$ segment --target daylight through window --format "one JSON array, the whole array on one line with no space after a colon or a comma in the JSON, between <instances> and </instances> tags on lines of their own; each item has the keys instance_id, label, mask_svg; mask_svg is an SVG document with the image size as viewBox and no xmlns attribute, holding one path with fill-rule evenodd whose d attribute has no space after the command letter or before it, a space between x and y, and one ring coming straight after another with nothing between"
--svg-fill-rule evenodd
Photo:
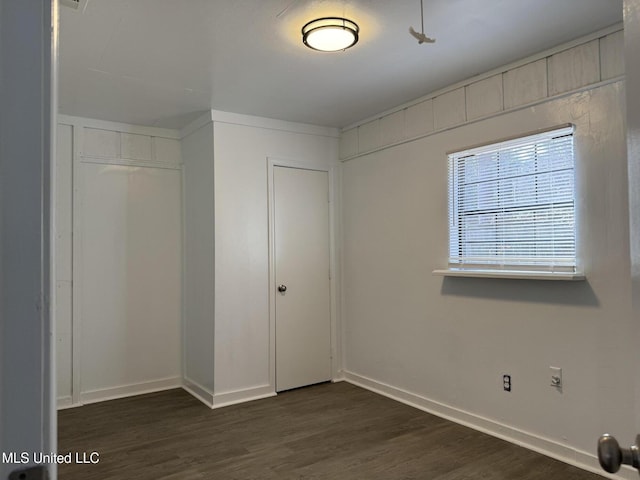
<instances>
[{"instance_id":1,"label":"daylight through window","mask_svg":"<svg viewBox=\"0 0 640 480\"><path fill-rule=\"evenodd\" d=\"M449 154L449 268L560 272L576 272L576 248L573 126Z\"/></svg>"}]
</instances>

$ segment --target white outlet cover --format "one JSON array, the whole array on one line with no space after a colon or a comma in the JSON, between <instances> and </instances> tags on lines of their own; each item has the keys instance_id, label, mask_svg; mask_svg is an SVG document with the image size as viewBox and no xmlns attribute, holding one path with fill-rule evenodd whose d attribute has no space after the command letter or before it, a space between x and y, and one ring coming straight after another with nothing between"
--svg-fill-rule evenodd
<instances>
[{"instance_id":1,"label":"white outlet cover","mask_svg":"<svg viewBox=\"0 0 640 480\"><path fill-rule=\"evenodd\" d=\"M61 6L65 6L78 11L82 13L85 10L88 0L59 0L59 2Z\"/></svg>"},{"instance_id":2,"label":"white outlet cover","mask_svg":"<svg viewBox=\"0 0 640 480\"><path fill-rule=\"evenodd\" d=\"M558 367L550 366L550 374L551 386L554 387L558 388L562 388L563 384L562 373L562 368ZM558 377L559 378L559 382L554 383L553 379L554 377Z\"/></svg>"}]
</instances>

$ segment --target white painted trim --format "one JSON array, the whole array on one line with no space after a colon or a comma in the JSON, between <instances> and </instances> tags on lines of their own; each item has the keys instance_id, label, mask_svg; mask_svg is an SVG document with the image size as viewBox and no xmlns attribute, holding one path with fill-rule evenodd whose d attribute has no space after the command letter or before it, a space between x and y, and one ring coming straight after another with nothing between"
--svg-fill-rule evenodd
<instances>
[{"instance_id":1,"label":"white painted trim","mask_svg":"<svg viewBox=\"0 0 640 480\"><path fill-rule=\"evenodd\" d=\"M57 400L57 410L62 410L72 408L77 406L79 405L74 404L71 396L67 396L63 397L59 397Z\"/></svg>"},{"instance_id":2,"label":"white painted trim","mask_svg":"<svg viewBox=\"0 0 640 480\"><path fill-rule=\"evenodd\" d=\"M213 122L212 115L212 111L208 111L200 116L180 130L180 138L183 139L199 130L205 126Z\"/></svg>"},{"instance_id":3,"label":"white painted trim","mask_svg":"<svg viewBox=\"0 0 640 480\"><path fill-rule=\"evenodd\" d=\"M334 208L336 213L335 220L335 237L331 240L335 242L335 253L333 259L335 262L334 274L335 280L332 285L332 295L335 294L336 342L336 350L338 354L336 360L334 377L334 381L340 381L344 380L344 367L346 355L346 322L342 319L345 319L344 284L343 240L344 228L342 202L342 193L343 189L342 178L342 165L340 162L335 169L335 188L333 201L335 200Z\"/></svg>"},{"instance_id":4,"label":"white painted trim","mask_svg":"<svg viewBox=\"0 0 640 480\"><path fill-rule=\"evenodd\" d=\"M329 168L329 236L330 302L331 368L332 379L336 378L339 374L342 364L342 354L340 329L341 323L340 318L338 317L340 297L338 295L338 290L341 283L338 275L341 271L338 267L338 242L340 229L339 228L338 218L339 212L337 180L339 166Z\"/></svg>"},{"instance_id":5,"label":"white painted trim","mask_svg":"<svg viewBox=\"0 0 640 480\"><path fill-rule=\"evenodd\" d=\"M180 197L181 201L180 212L181 231L180 272L180 286L181 290L180 303L180 370L183 381L183 389L205 403L207 402L194 390L201 388L187 377L186 367L187 363L186 330L186 304L185 300L186 296L186 239L187 235L186 228L186 167L182 150L183 144L182 139L180 145L183 171L180 180L181 190Z\"/></svg>"},{"instance_id":6,"label":"white painted trim","mask_svg":"<svg viewBox=\"0 0 640 480\"><path fill-rule=\"evenodd\" d=\"M72 237L72 337L71 341L72 367L72 398L73 404L81 404L80 395L82 390L81 371L81 339L82 335L81 322L82 273L82 248L81 201L82 197L81 192L81 149L84 139L83 128L75 122L72 126L72 213L71 217Z\"/></svg>"},{"instance_id":7,"label":"white painted trim","mask_svg":"<svg viewBox=\"0 0 640 480\"><path fill-rule=\"evenodd\" d=\"M620 82L624 82L625 76L619 76L573 90L556 95L551 97L547 96L533 102L497 112L452 126L436 130L377 147L363 152L359 152L347 157L339 158L342 163L374 153L429 137L446 132L501 116L510 113L528 109L534 107L553 101L569 97L581 93L598 89L608 85Z\"/></svg>"},{"instance_id":8,"label":"white painted trim","mask_svg":"<svg viewBox=\"0 0 640 480\"><path fill-rule=\"evenodd\" d=\"M585 36L538 53L522 59L469 78L435 91L411 101L405 103L354 123L342 128L340 132L343 132L402 110L453 91L496 75L505 73L508 71L551 56L589 42L623 30L623 23L617 23L608 27Z\"/></svg>"},{"instance_id":9,"label":"white painted trim","mask_svg":"<svg viewBox=\"0 0 640 480\"><path fill-rule=\"evenodd\" d=\"M159 162L144 161L129 159L108 157L88 156L83 155L79 158L82 163L99 164L125 166L130 167L153 168L182 171L182 164L174 164Z\"/></svg>"},{"instance_id":10,"label":"white painted trim","mask_svg":"<svg viewBox=\"0 0 640 480\"><path fill-rule=\"evenodd\" d=\"M640 151L640 109L638 81L640 80L640 62L638 58L637 51L640 44L640 0L624 0L624 20L626 28L624 36L624 53L625 67L629 80L626 95L626 131L627 141L629 234L630 246L631 301L632 313L631 318L640 318L640 166L638 162ZM636 374L635 379L635 423L636 431L640 433L640 381ZM640 324L636 321L634 325L636 346L640 338ZM637 366L639 362L637 349L633 349L634 354L631 361Z\"/></svg>"},{"instance_id":11,"label":"white painted trim","mask_svg":"<svg viewBox=\"0 0 640 480\"><path fill-rule=\"evenodd\" d=\"M336 189L334 185L336 175L335 170L340 166L331 166L318 162L304 162L297 160L274 157L267 157L268 209L268 244L269 266L269 385L276 391L276 313L275 308L276 296L275 259L275 241L274 206L275 202L274 167L283 167L327 172L329 182L328 190L329 200L329 250L330 292L330 333L331 369L332 378L336 375L340 366L338 361L341 357L338 351L338 346L340 341L338 333L339 329L338 314L336 274L339 270L336 263L336 248L337 244L335 223L336 219Z\"/></svg>"},{"instance_id":12,"label":"white painted trim","mask_svg":"<svg viewBox=\"0 0 640 480\"><path fill-rule=\"evenodd\" d=\"M268 197L267 201L268 213L268 261L269 275L268 286L269 316L269 384L275 391L276 387L276 297L275 288L276 290L275 266L275 229L274 218L275 212L274 165L273 160L267 157L267 180L268 188L267 193Z\"/></svg>"},{"instance_id":13,"label":"white painted trim","mask_svg":"<svg viewBox=\"0 0 640 480\"><path fill-rule=\"evenodd\" d=\"M211 118L216 122L261 128L273 130L277 130L295 133L336 138L340 138L340 131L336 128L319 126L285 121L256 116L239 114L214 110L211 113Z\"/></svg>"},{"instance_id":14,"label":"white painted trim","mask_svg":"<svg viewBox=\"0 0 640 480\"><path fill-rule=\"evenodd\" d=\"M345 380L352 384L453 422L510 442L571 465L603 476L607 478L619 480L638 480L637 471L625 466L618 475L607 475L600 467L596 456L590 453L574 449L558 443L552 440L501 423L424 397L396 387L345 370Z\"/></svg>"},{"instance_id":15,"label":"white painted trim","mask_svg":"<svg viewBox=\"0 0 640 480\"><path fill-rule=\"evenodd\" d=\"M181 138L179 130L167 129L158 127L134 125L123 123L66 115L62 114L58 114L57 119L58 123L82 126L82 127L99 129L135 134L179 140Z\"/></svg>"},{"instance_id":16,"label":"white painted trim","mask_svg":"<svg viewBox=\"0 0 640 480\"><path fill-rule=\"evenodd\" d=\"M345 380L345 372L347 352L347 320L345 296L345 282L343 281L345 277L345 263L342 257L344 250L344 208L338 209L339 219L339 244L341 257L339 264L339 290L340 300L337 307L340 315L340 340L339 347L341 351L341 364L340 362L338 373L341 380ZM338 194L341 195L344 190L342 171L342 163L340 166L340 175L338 178Z\"/></svg>"},{"instance_id":17,"label":"white painted trim","mask_svg":"<svg viewBox=\"0 0 640 480\"><path fill-rule=\"evenodd\" d=\"M183 387L183 382L181 377L177 376L164 379L115 387L85 392L81 393L81 404L87 404L120 398L150 393Z\"/></svg>"},{"instance_id":18,"label":"white painted trim","mask_svg":"<svg viewBox=\"0 0 640 480\"><path fill-rule=\"evenodd\" d=\"M582 273L550 272L539 271L533 272L510 270L498 270L500 269L490 270L455 269L442 269L434 270L432 274L438 276L476 278L491 278L514 279L537 280L568 281L582 281L586 280L586 276Z\"/></svg>"},{"instance_id":19,"label":"white painted trim","mask_svg":"<svg viewBox=\"0 0 640 480\"><path fill-rule=\"evenodd\" d=\"M198 383L190 379L185 375L183 375L182 384L182 388L197 399L210 408L214 408L214 394L208 389L202 386Z\"/></svg>"},{"instance_id":20,"label":"white painted trim","mask_svg":"<svg viewBox=\"0 0 640 480\"><path fill-rule=\"evenodd\" d=\"M235 391L221 393L213 395L213 404L212 408L220 408L241 403L272 397L277 395L274 388L270 385L251 388Z\"/></svg>"}]
</instances>

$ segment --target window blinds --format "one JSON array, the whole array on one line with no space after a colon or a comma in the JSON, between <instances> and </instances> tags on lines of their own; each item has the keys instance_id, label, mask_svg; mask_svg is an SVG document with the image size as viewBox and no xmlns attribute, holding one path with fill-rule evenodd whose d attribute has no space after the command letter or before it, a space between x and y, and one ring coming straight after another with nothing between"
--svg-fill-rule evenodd
<instances>
[{"instance_id":1,"label":"window blinds","mask_svg":"<svg viewBox=\"0 0 640 480\"><path fill-rule=\"evenodd\" d=\"M576 268L576 252L573 127L568 127L547 132L449 154L449 267L457 268L534 270L574 272Z\"/></svg>"}]
</instances>

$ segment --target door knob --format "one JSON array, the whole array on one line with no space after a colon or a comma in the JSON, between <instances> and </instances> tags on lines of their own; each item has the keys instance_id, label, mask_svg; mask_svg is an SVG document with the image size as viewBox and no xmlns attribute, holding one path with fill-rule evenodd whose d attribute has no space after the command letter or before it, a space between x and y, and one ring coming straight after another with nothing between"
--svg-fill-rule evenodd
<instances>
[{"instance_id":1,"label":"door knob","mask_svg":"<svg viewBox=\"0 0 640 480\"><path fill-rule=\"evenodd\" d=\"M285 293L287 290L287 286L283 284L282 284L277 287L279 293Z\"/></svg>"},{"instance_id":2,"label":"door knob","mask_svg":"<svg viewBox=\"0 0 640 480\"><path fill-rule=\"evenodd\" d=\"M603 434L598 441L598 450L597 448L599 462L602 468L609 473L616 473L620 468L622 464L630 465L639 470L640 470L640 456L637 443L640 443L640 434L636 438L636 445L632 445L628 450L620 447L618 441L612 436L608 434Z\"/></svg>"}]
</instances>

